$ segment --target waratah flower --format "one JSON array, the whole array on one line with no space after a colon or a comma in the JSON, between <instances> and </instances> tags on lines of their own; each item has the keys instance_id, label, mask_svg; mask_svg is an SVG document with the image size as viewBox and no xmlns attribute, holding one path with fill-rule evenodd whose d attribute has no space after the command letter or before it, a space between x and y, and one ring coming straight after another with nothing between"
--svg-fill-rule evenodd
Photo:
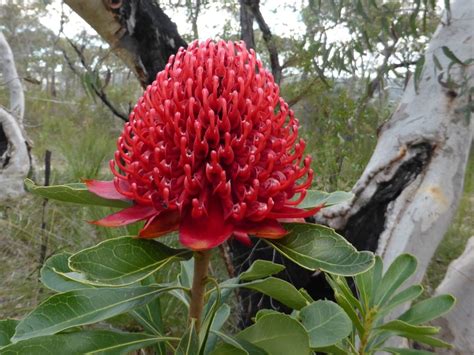
<instances>
[{"instance_id":1,"label":"waratah flower","mask_svg":"<svg viewBox=\"0 0 474 355\"><path fill-rule=\"evenodd\" d=\"M109 163L114 176L113 181L85 181L90 191L105 198L130 200L134 205L93 223L105 226L120 226L143 220L147 221L138 236L144 238L155 238L179 229L180 243L194 250L210 249L219 245L232 236L246 243L250 242L249 235L271 239L283 237L287 233L279 221L309 217L320 209L303 210L296 207L303 199L312 181L311 157L303 157L305 142L298 138L299 123L285 101L279 95L279 88L270 73L264 69L253 50L247 50L243 42L207 41L202 43L194 42L186 49L181 48L175 56L171 56L164 70L157 74L156 80L149 86L134 108L117 142L116 158Z\"/></svg>"}]
</instances>

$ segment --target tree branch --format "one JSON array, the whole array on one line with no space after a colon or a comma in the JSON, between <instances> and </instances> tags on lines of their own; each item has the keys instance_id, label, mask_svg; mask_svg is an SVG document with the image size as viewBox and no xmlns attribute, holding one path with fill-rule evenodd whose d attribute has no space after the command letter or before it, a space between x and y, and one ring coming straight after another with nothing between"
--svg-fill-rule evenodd
<instances>
[{"instance_id":1,"label":"tree branch","mask_svg":"<svg viewBox=\"0 0 474 355\"><path fill-rule=\"evenodd\" d=\"M250 7L245 4L245 0L239 0L240 6L240 18L241 38L245 43L248 48L255 48L255 43L253 27L254 16Z\"/></svg>"},{"instance_id":2,"label":"tree branch","mask_svg":"<svg viewBox=\"0 0 474 355\"><path fill-rule=\"evenodd\" d=\"M25 107L25 102L23 88L15 66L13 54L2 32L0 30L0 70L2 71L4 83L8 88L10 97L10 111L17 120L21 127L23 122Z\"/></svg>"},{"instance_id":3,"label":"tree branch","mask_svg":"<svg viewBox=\"0 0 474 355\"><path fill-rule=\"evenodd\" d=\"M108 98L104 90L104 87L99 87L93 81L92 88L97 97L101 100L104 105L117 117L121 119L126 122L128 121L128 115L122 112L113 105ZM67 39L70 44L79 58L82 65L87 72L92 73L92 71L87 63L85 58L81 50L69 39ZM71 60L64 49L61 49L66 62L73 73L80 77L83 76L82 75Z\"/></svg>"},{"instance_id":4,"label":"tree branch","mask_svg":"<svg viewBox=\"0 0 474 355\"><path fill-rule=\"evenodd\" d=\"M269 53L272 73L276 82L280 83L281 79L281 75L282 69L279 62L278 54L278 50L274 39L270 29L263 17L260 10L259 4L259 0L243 0L244 4L250 8L252 12L254 17L258 24L261 31Z\"/></svg>"},{"instance_id":5,"label":"tree branch","mask_svg":"<svg viewBox=\"0 0 474 355\"><path fill-rule=\"evenodd\" d=\"M65 0L65 3L83 18L87 22L108 42L115 54L119 56L134 73L144 88L155 79L157 72L163 69L170 56L176 53L179 47L187 45L178 32L176 26L155 1L149 0L90 0L86 1L76 0Z\"/></svg>"}]
</instances>

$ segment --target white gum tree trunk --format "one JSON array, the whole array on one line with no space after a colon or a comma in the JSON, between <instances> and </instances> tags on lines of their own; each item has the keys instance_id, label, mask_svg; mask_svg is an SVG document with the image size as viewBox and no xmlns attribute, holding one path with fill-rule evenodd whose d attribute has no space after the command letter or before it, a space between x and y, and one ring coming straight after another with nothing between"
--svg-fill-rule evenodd
<instances>
[{"instance_id":1,"label":"white gum tree trunk","mask_svg":"<svg viewBox=\"0 0 474 355\"><path fill-rule=\"evenodd\" d=\"M23 181L27 174L30 168L30 162L26 138L23 132L23 121L25 104L22 86L16 70L13 54L3 34L0 31L0 69L2 73L2 82L8 89L10 96L10 100L9 109L0 106L0 202L18 197L24 193Z\"/></svg>"},{"instance_id":2,"label":"white gum tree trunk","mask_svg":"<svg viewBox=\"0 0 474 355\"><path fill-rule=\"evenodd\" d=\"M474 57L474 8L472 0L456 0L451 6L452 11L450 20L444 20L435 33L425 54L425 64L419 80L417 93L412 78L396 110L380 131L376 148L363 174L352 190L356 197L349 203L336 209L326 211L318 220L339 230L358 247L376 251L388 265L400 253L413 253L419 259L419 266L412 282L420 282L435 251L451 222L457 208L463 189L464 176L473 135L473 123L467 106L472 105L469 91L473 86L474 64L453 64L453 60L446 55L443 46L447 47L463 62ZM439 80L446 82L449 74L454 85L442 85ZM435 70L434 54L443 68Z\"/></svg>"}]
</instances>

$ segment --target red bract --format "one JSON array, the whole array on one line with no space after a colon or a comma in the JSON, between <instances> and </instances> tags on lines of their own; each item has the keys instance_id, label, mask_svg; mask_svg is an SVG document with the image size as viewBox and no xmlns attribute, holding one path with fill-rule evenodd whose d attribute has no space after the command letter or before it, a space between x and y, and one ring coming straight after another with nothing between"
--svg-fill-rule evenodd
<instances>
[{"instance_id":1,"label":"red bract","mask_svg":"<svg viewBox=\"0 0 474 355\"><path fill-rule=\"evenodd\" d=\"M194 250L210 249L220 244L233 235L244 242L249 242L249 234L265 238L279 238L287 233L277 220L303 218L312 215L320 209L306 210L295 208L305 196L306 190L311 184L313 172L310 168L311 157L303 157L305 142L298 138L298 121L286 103L279 95L279 88L268 71L264 69L253 50L247 50L243 42L207 41L202 43L194 42L186 49L181 48L147 89L136 105L117 142L117 150L110 166L115 176L113 182L86 181L90 191L100 196L111 199L125 199L133 201L133 206L93 223L106 226L119 226L142 220L147 221L139 236L145 238L154 238L178 229L181 243Z\"/></svg>"}]
</instances>

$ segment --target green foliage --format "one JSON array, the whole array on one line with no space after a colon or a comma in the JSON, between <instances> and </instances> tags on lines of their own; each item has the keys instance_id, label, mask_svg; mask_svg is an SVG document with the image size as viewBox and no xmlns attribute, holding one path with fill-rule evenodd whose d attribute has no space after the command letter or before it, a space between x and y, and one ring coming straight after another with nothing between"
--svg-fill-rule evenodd
<instances>
[{"instance_id":1,"label":"green foliage","mask_svg":"<svg viewBox=\"0 0 474 355\"><path fill-rule=\"evenodd\" d=\"M340 191L336 191L332 193L328 193L320 191L314 190L308 190L305 197L302 202L298 204L298 208L313 208L317 206L321 206L328 207L346 202L353 198L353 194L348 192Z\"/></svg>"},{"instance_id":2,"label":"green foliage","mask_svg":"<svg viewBox=\"0 0 474 355\"><path fill-rule=\"evenodd\" d=\"M69 253L59 253L49 258L42 267L40 274L40 279L44 286L45 286L51 290L58 292L65 292L85 288L90 288L94 286L88 285L78 282L64 276L74 271L69 268L69 257L73 254Z\"/></svg>"},{"instance_id":3,"label":"green foliage","mask_svg":"<svg viewBox=\"0 0 474 355\"><path fill-rule=\"evenodd\" d=\"M442 295L428 299L407 307L407 303L413 301L422 294L422 285L412 285L399 292L399 290L416 270L416 259L412 256L404 253L396 258L384 273L381 259L377 256L374 268L353 278L356 292L354 294L345 278L339 276L331 275L326 276L334 292L337 302L345 311L350 318L354 326L353 334L344 342L339 345L347 353L352 354L358 343L358 353L365 354L374 354L379 351L386 351L398 353L394 348L385 349L384 344L391 336L399 336L435 347L448 347L450 345L432 336L439 332L439 328L420 325L439 317L451 309L455 301L451 295ZM384 321L391 311L401 306L405 306L406 311L397 318L390 321Z\"/></svg>"},{"instance_id":4,"label":"green foliage","mask_svg":"<svg viewBox=\"0 0 474 355\"><path fill-rule=\"evenodd\" d=\"M232 340L227 342L216 349L213 354L224 354L235 355L259 353L276 355L299 354L304 355L310 353L309 340L308 334L302 325L296 320L288 315L280 314L268 314L260 319L253 325L238 333ZM251 343L251 346L246 345ZM258 349L256 353L255 348Z\"/></svg>"},{"instance_id":5,"label":"green foliage","mask_svg":"<svg viewBox=\"0 0 474 355\"><path fill-rule=\"evenodd\" d=\"M63 275L75 280L80 280L80 282L97 286L125 286L140 281L158 271L172 262L189 258L193 255L189 250L183 249L175 249L153 240L146 240L129 237L119 237L102 242L95 246L81 251L69 257L69 266L73 273L64 273Z\"/></svg>"},{"instance_id":6,"label":"green foliage","mask_svg":"<svg viewBox=\"0 0 474 355\"><path fill-rule=\"evenodd\" d=\"M373 265L373 255L369 252L359 252L341 236L332 229L324 226L309 223L301 224L296 223L287 225L288 235L281 239L273 240L265 240L283 255L297 264L307 269L312 270L320 269L327 272L342 275L355 275L368 269Z\"/></svg>"},{"instance_id":7,"label":"green foliage","mask_svg":"<svg viewBox=\"0 0 474 355\"><path fill-rule=\"evenodd\" d=\"M122 200L113 200L102 198L88 191L86 185L82 183L74 183L49 186L43 186L37 185L30 179L25 179L25 185L29 192L44 198L60 201L86 205L103 206L121 208L129 207L131 204Z\"/></svg>"},{"instance_id":8,"label":"green foliage","mask_svg":"<svg viewBox=\"0 0 474 355\"><path fill-rule=\"evenodd\" d=\"M41 304L21 321L16 328L16 331L12 339L14 341L24 340L40 336L55 334L69 328L97 322L128 311L148 303L152 300L160 293L167 289L163 286L136 286L138 287L118 288L88 288L60 293L49 298Z\"/></svg>"},{"instance_id":9,"label":"green foliage","mask_svg":"<svg viewBox=\"0 0 474 355\"><path fill-rule=\"evenodd\" d=\"M10 345L1 349L1 353L7 355L33 354L38 355L49 355L58 350L64 353L76 355L85 354L125 354L157 343L175 339L171 337L160 337L155 335L135 333L129 333L105 330L87 330L80 332L76 332L44 336L33 338Z\"/></svg>"},{"instance_id":10,"label":"green foliage","mask_svg":"<svg viewBox=\"0 0 474 355\"><path fill-rule=\"evenodd\" d=\"M335 303L330 301L321 300L312 303L300 310L301 322L306 329L309 335L311 348L324 348L335 344L345 338L348 337L352 330L352 324L350 319L341 307Z\"/></svg>"}]
</instances>

